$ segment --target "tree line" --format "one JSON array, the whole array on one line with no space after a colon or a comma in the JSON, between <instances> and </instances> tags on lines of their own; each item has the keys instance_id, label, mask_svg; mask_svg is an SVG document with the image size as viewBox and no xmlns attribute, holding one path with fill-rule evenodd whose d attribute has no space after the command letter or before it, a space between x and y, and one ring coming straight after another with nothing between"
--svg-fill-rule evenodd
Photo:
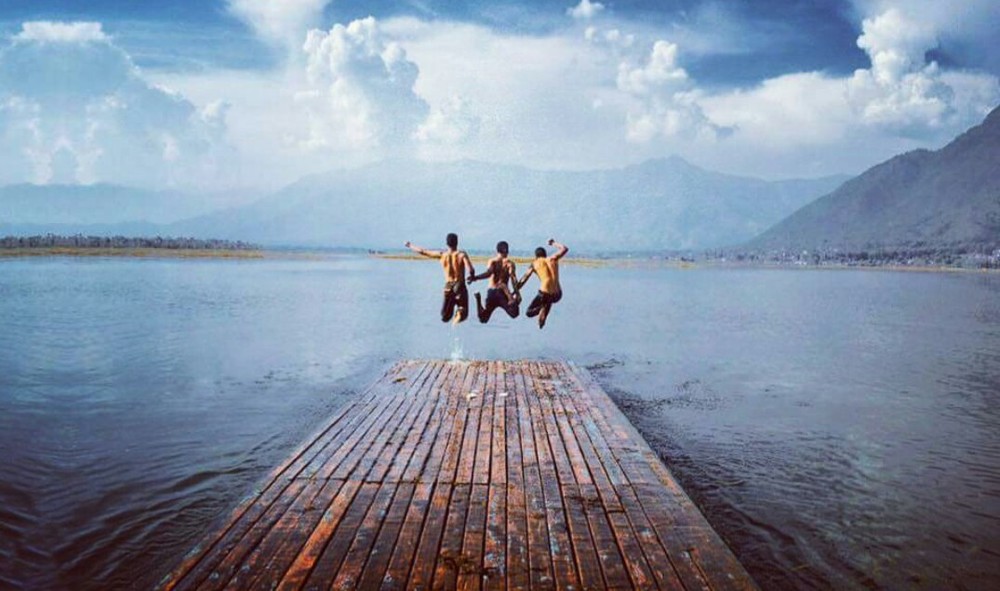
<instances>
[{"instance_id":1,"label":"tree line","mask_svg":"<svg viewBox=\"0 0 1000 591\"><path fill-rule=\"evenodd\" d=\"M995 244L975 244L934 247L925 246L844 250L835 249L827 250L801 250L743 251L723 249L705 252L706 258L710 260L726 259L739 262L858 266L916 266L925 265L982 268L1000 268L1000 248Z\"/></svg>"},{"instance_id":2,"label":"tree line","mask_svg":"<svg viewBox=\"0 0 1000 591\"><path fill-rule=\"evenodd\" d=\"M189 250L258 250L261 246L247 242L216 239L199 239L187 237L142 237L73 235L67 236L52 234L27 236L7 236L0 238L0 248L12 249L19 248L84 248L127 249L131 248Z\"/></svg>"}]
</instances>

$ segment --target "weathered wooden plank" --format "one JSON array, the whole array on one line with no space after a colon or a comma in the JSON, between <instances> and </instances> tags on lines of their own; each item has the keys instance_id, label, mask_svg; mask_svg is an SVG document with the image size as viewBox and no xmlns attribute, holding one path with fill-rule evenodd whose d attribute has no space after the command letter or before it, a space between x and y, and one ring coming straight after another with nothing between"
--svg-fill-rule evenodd
<instances>
[{"instance_id":1,"label":"weathered wooden plank","mask_svg":"<svg viewBox=\"0 0 1000 591\"><path fill-rule=\"evenodd\" d=\"M490 590L506 589L507 581L507 513L506 509L507 487L505 482L489 484L489 492L483 561L482 562L483 588Z\"/></svg>"},{"instance_id":2,"label":"weathered wooden plank","mask_svg":"<svg viewBox=\"0 0 1000 591\"><path fill-rule=\"evenodd\" d=\"M527 363L526 372L530 377L531 386L538 403L532 406L531 413L535 433L548 533L556 589L578 589L580 585L569 532L560 481L564 478L574 479L574 471L571 467L561 476L556 467L558 463L572 464L563 441L561 440L551 412L553 393L544 389L538 365L534 363Z\"/></svg>"},{"instance_id":3,"label":"weathered wooden plank","mask_svg":"<svg viewBox=\"0 0 1000 591\"><path fill-rule=\"evenodd\" d=\"M527 521L529 572L529 581L532 589L554 589L554 579L552 562L539 465L539 453L532 415L532 409L537 397L528 384L525 374L525 368L521 366L515 378L515 388L518 406L524 410L519 413L519 426L521 437L524 477L524 491Z\"/></svg>"},{"instance_id":4,"label":"weathered wooden plank","mask_svg":"<svg viewBox=\"0 0 1000 591\"><path fill-rule=\"evenodd\" d=\"M458 570L462 560L462 547L472 485L465 483L455 483L449 504L439 551L435 564L433 583L433 589L454 589L457 585Z\"/></svg>"},{"instance_id":5,"label":"weathered wooden plank","mask_svg":"<svg viewBox=\"0 0 1000 591\"><path fill-rule=\"evenodd\" d=\"M489 495L489 484L472 484L471 489L461 552L457 562L458 577L457 584L458 591L480 591L483 573L483 563Z\"/></svg>"},{"instance_id":6,"label":"weathered wooden plank","mask_svg":"<svg viewBox=\"0 0 1000 591\"><path fill-rule=\"evenodd\" d=\"M474 366L474 370L469 372L474 376L469 389L462 393L467 399L468 415L465 434L459 454L457 471L455 478L456 483L467 484L472 483L480 435L479 428L484 402L485 377L481 363Z\"/></svg>"},{"instance_id":7,"label":"weathered wooden plank","mask_svg":"<svg viewBox=\"0 0 1000 591\"><path fill-rule=\"evenodd\" d=\"M421 534L424 529L424 520L429 508L434 487L434 483L417 483L412 498L406 510L406 514L389 562L379 587L383 590L398 590L405 589L413 564ZM363 579L363 584L368 582ZM374 588L374 586L364 588Z\"/></svg>"},{"instance_id":8,"label":"weathered wooden plank","mask_svg":"<svg viewBox=\"0 0 1000 591\"><path fill-rule=\"evenodd\" d=\"M477 431L476 448L473 471L471 482L475 484L488 484L490 479L491 471L492 451L491 453L493 431L492 427L496 389L496 381L495 362L486 362L480 372L484 375L485 381L481 387L480 418L480 424Z\"/></svg>"},{"instance_id":9,"label":"weathered wooden plank","mask_svg":"<svg viewBox=\"0 0 1000 591\"><path fill-rule=\"evenodd\" d=\"M516 391L515 376L517 369L511 362L504 362L504 390L509 394L506 398L506 415L504 419L506 428L505 439L507 447L507 492L506 496L507 512L507 521L506 525L507 541L506 547L507 569L506 586L510 589L526 589L529 585L529 572L526 503L524 491L524 476L519 425L519 417L523 410L523 401L519 399Z\"/></svg>"}]
</instances>

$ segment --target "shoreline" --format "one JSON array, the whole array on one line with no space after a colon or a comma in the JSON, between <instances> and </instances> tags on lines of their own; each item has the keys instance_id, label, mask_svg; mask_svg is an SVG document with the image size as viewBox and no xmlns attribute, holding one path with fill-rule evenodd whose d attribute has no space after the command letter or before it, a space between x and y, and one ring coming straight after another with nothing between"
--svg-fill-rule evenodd
<instances>
[{"instance_id":1,"label":"shoreline","mask_svg":"<svg viewBox=\"0 0 1000 591\"><path fill-rule=\"evenodd\" d=\"M433 258L407 253L339 253L326 251L267 249L242 250L238 249L184 249L137 247L114 248L110 247L19 247L15 248L0 248L0 260L49 257L73 257L90 258L111 257L144 259L163 258L169 259L290 260L321 260L332 257L353 256L393 261L430 262ZM936 265L889 265L807 264L719 261L695 261L671 259L621 257L602 258L592 257L569 257L560 261L565 265L595 268L695 270L702 269L736 270L835 271L851 270L926 273L963 273L994 274L1000 272L997 268L977 268ZM469 255L474 264L483 266L493 255ZM534 259L526 256L510 256L517 265L528 265Z\"/></svg>"},{"instance_id":2,"label":"shoreline","mask_svg":"<svg viewBox=\"0 0 1000 591\"><path fill-rule=\"evenodd\" d=\"M599 268L634 268L690 270L705 269L750 270L780 270L795 271L818 270L841 271L850 270L935 273L998 273L1000 269L990 268L974 268L927 265L890 265L806 264L718 261L685 261L674 259L636 258L624 257L602 258L584 257L576 258L568 257L559 262L563 264ZM432 261L432 258L408 253L374 253L371 257L389 260L412 261ZM486 262L492 257L483 255L470 255L470 259L477 264ZM508 257L518 264L530 264L531 258L520 256Z\"/></svg>"},{"instance_id":3,"label":"shoreline","mask_svg":"<svg viewBox=\"0 0 1000 591\"><path fill-rule=\"evenodd\" d=\"M0 259L28 258L33 257L116 257L139 258L202 258L225 259L266 259L265 250L193 249L147 248L77 247L19 247L17 248L0 248Z\"/></svg>"}]
</instances>

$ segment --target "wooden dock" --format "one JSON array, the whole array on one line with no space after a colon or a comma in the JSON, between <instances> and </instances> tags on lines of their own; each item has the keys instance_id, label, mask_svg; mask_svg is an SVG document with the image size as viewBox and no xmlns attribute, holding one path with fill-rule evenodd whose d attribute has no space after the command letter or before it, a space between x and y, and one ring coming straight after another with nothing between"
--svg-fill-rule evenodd
<instances>
[{"instance_id":1,"label":"wooden dock","mask_svg":"<svg viewBox=\"0 0 1000 591\"><path fill-rule=\"evenodd\" d=\"M161 582L160 589L672 589L756 589L753 581L658 458L586 370L561 362L474 362L408 361L397 364L365 393L340 410L282 464Z\"/></svg>"}]
</instances>

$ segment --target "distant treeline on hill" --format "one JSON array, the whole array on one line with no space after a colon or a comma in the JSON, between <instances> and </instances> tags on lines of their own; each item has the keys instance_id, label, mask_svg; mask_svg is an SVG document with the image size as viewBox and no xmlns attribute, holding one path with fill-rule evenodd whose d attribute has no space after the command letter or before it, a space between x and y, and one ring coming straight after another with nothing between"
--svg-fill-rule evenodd
<instances>
[{"instance_id":1,"label":"distant treeline on hill","mask_svg":"<svg viewBox=\"0 0 1000 591\"><path fill-rule=\"evenodd\" d=\"M0 238L0 248L10 249L25 248L55 248L156 249L191 250L260 250L259 246L248 242L211 239L201 239L178 237L159 237L91 236L78 235L66 236L48 234L31 236L8 236Z\"/></svg>"},{"instance_id":2,"label":"distant treeline on hill","mask_svg":"<svg viewBox=\"0 0 1000 591\"><path fill-rule=\"evenodd\" d=\"M705 252L705 259L755 263L764 263L857 266L945 266L967 268L994 269L1000 268L1000 248L995 244L976 244L972 245L952 245L937 247L921 246L846 250L833 249L827 250L800 250L743 251L720 249Z\"/></svg>"}]
</instances>

